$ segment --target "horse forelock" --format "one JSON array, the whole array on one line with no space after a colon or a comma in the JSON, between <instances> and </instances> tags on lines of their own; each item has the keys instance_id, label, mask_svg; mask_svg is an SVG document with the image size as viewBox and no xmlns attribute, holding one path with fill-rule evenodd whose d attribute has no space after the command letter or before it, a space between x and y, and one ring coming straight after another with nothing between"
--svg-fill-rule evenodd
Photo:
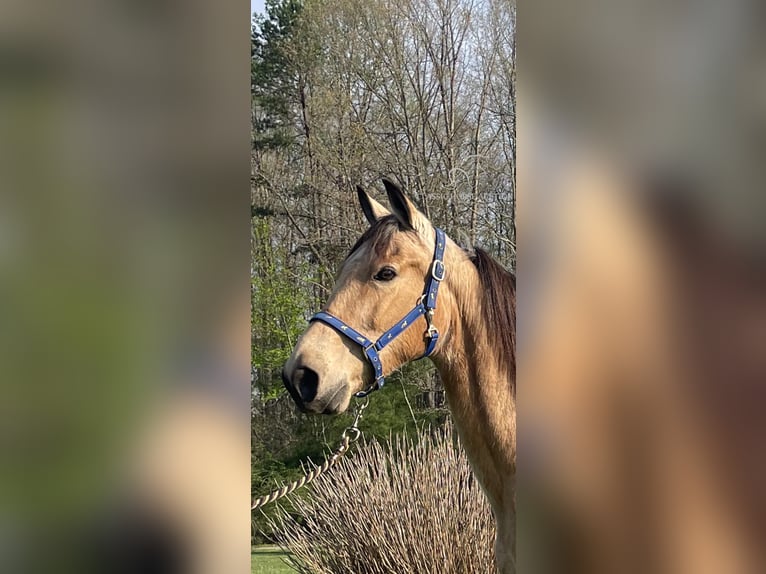
<instances>
[{"instance_id":1,"label":"horse forelock","mask_svg":"<svg viewBox=\"0 0 766 574\"><path fill-rule=\"evenodd\" d=\"M402 230L396 218L392 214L381 218L369 226L353 246L346 257L346 261L363 246L369 244L374 253L379 254L383 253L389 246L396 232L400 231L404 233L414 233L411 231Z\"/></svg>"}]
</instances>

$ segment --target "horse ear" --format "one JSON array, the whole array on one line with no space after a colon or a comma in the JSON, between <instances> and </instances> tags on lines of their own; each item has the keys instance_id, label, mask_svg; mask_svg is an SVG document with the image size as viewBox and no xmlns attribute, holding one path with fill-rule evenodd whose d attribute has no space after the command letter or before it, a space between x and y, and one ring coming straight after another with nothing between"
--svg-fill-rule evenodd
<instances>
[{"instance_id":1,"label":"horse ear","mask_svg":"<svg viewBox=\"0 0 766 574\"><path fill-rule=\"evenodd\" d=\"M416 207L405 195L399 186L387 179L383 179L383 181L393 213L405 229L412 230L423 230L429 227L426 217L418 211Z\"/></svg>"},{"instance_id":2,"label":"horse ear","mask_svg":"<svg viewBox=\"0 0 766 574\"><path fill-rule=\"evenodd\" d=\"M356 187L359 202L366 219L371 225L381 218L391 213L382 205L367 194L361 186Z\"/></svg>"}]
</instances>

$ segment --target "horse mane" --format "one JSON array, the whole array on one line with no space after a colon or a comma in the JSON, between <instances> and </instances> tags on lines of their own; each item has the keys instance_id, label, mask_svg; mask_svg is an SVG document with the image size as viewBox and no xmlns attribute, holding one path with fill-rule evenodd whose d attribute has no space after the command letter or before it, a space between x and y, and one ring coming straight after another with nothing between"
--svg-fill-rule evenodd
<instances>
[{"instance_id":1,"label":"horse mane","mask_svg":"<svg viewBox=\"0 0 766 574\"><path fill-rule=\"evenodd\" d=\"M502 363L509 366L512 378L511 384L515 395L516 359L515 353L516 335L516 276L495 261L486 251L475 247L469 257L477 270L483 292L485 303L482 308L490 344L498 354Z\"/></svg>"}]
</instances>

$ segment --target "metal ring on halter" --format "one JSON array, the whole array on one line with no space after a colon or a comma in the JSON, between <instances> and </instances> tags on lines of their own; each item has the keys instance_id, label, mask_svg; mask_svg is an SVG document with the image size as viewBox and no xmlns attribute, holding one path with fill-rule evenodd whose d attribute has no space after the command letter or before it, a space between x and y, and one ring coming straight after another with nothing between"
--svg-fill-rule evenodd
<instances>
[{"instance_id":1,"label":"metal ring on halter","mask_svg":"<svg viewBox=\"0 0 766 574\"><path fill-rule=\"evenodd\" d=\"M364 402L357 406L356 410L356 414L355 425L361 417L362 414L364 410L368 407L370 403L370 399L368 398Z\"/></svg>"},{"instance_id":2,"label":"metal ring on halter","mask_svg":"<svg viewBox=\"0 0 766 574\"><path fill-rule=\"evenodd\" d=\"M432 338L436 335L438 335L438 331L433 323L434 315L434 309L428 309L425 313L425 317L427 325L427 329L426 334L427 337Z\"/></svg>"},{"instance_id":3,"label":"metal ring on halter","mask_svg":"<svg viewBox=\"0 0 766 574\"><path fill-rule=\"evenodd\" d=\"M377 390L381 387L380 380L384 378L381 376L371 385L367 388L354 394L354 398L369 398L369 394L376 390Z\"/></svg>"},{"instance_id":4,"label":"metal ring on halter","mask_svg":"<svg viewBox=\"0 0 766 574\"><path fill-rule=\"evenodd\" d=\"M439 259L434 259L432 263L431 270L431 276L435 281L440 281L444 280L446 269L443 261Z\"/></svg>"},{"instance_id":5,"label":"metal ring on halter","mask_svg":"<svg viewBox=\"0 0 766 574\"><path fill-rule=\"evenodd\" d=\"M352 426L345 429L342 434L341 437L342 440L348 439L350 443L356 442L361 436L361 431L356 426Z\"/></svg>"},{"instance_id":6,"label":"metal ring on halter","mask_svg":"<svg viewBox=\"0 0 766 574\"><path fill-rule=\"evenodd\" d=\"M369 405L370 401L368 395L366 399L362 404L357 405L355 413L355 417L352 425L344 430L341 437L343 439L348 439L352 443L357 441L361 437L361 432L357 425L362 417L364 411Z\"/></svg>"}]
</instances>

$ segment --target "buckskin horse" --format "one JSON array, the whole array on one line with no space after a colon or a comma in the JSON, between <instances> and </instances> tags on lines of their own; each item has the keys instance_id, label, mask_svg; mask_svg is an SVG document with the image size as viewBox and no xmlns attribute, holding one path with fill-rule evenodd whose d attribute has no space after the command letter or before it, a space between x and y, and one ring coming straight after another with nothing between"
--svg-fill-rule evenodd
<instances>
[{"instance_id":1,"label":"buckskin horse","mask_svg":"<svg viewBox=\"0 0 766 574\"><path fill-rule=\"evenodd\" d=\"M384 385L385 377L406 363L427 356L434 362L441 376L455 424L474 471L490 503L496 522L495 556L498 569L502 574L515 572L515 499L514 492L516 449L515 360L515 328L516 298L515 277L481 249L463 250L427 219L393 182L384 180L391 212L373 199L361 188L356 188L361 208L370 225L351 250L343 264L335 286L324 309L314 316L283 369L284 384L299 408L308 412L331 414L346 411L353 396L364 396Z\"/></svg>"}]
</instances>

